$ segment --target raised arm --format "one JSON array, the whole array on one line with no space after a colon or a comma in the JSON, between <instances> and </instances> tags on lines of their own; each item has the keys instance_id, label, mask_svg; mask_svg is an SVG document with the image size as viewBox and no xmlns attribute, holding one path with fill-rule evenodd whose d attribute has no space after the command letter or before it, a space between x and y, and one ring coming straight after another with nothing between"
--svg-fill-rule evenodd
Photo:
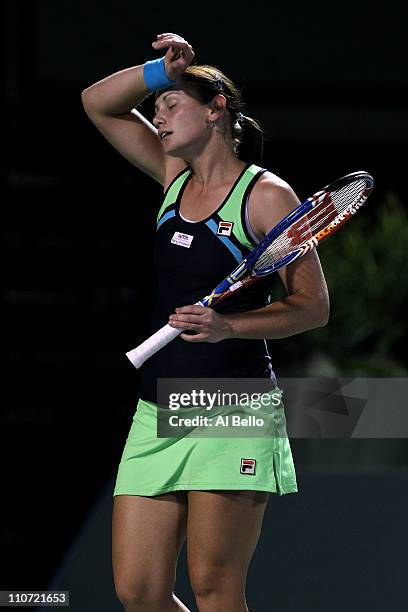
<instances>
[{"instance_id":1,"label":"raised arm","mask_svg":"<svg viewBox=\"0 0 408 612\"><path fill-rule=\"evenodd\" d=\"M155 127L136 109L151 93L144 79L144 64L119 71L97 82L84 90L81 95L84 109L91 121L114 148L132 164L165 187L170 180L187 165L184 160L165 155ZM172 34L157 35L157 40L151 44L157 50L168 48L165 57L165 68L168 78L172 80L178 79L195 56L191 46L179 36Z\"/></svg>"}]
</instances>

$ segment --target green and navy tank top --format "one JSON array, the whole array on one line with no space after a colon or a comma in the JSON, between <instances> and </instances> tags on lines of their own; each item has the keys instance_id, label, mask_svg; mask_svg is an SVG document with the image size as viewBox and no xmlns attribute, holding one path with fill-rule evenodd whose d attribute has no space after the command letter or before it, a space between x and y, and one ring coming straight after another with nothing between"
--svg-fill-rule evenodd
<instances>
[{"instance_id":1,"label":"green and navy tank top","mask_svg":"<svg viewBox=\"0 0 408 612\"><path fill-rule=\"evenodd\" d=\"M206 295L244 259L258 242L248 220L247 203L250 192L258 179L266 170L253 164L247 164L224 200L215 212L202 221L192 222L182 217L179 208L182 195L192 175L192 169L188 167L176 176L165 192L162 204L157 217L157 229L154 248L154 259L158 283L153 316L147 337L168 322L168 317L178 307L193 304ZM266 377L276 381L265 339L227 339L217 343L190 343L178 337L142 364L142 379L139 395L142 399L157 403L157 380L161 378L241 378ZM245 312L263 307L269 302L270 280L264 279L213 308L219 313Z\"/></svg>"}]
</instances>

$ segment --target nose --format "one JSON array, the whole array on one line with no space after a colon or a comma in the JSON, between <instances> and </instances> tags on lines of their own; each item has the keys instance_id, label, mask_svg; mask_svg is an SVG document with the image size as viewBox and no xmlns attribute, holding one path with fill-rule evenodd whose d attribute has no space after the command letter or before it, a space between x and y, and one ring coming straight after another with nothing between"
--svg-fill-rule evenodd
<instances>
[{"instance_id":1,"label":"nose","mask_svg":"<svg viewBox=\"0 0 408 612\"><path fill-rule=\"evenodd\" d=\"M165 122L165 118L162 113L163 112L158 111L155 116L153 120L153 124L158 128L159 127Z\"/></svg>"}]
</instances>

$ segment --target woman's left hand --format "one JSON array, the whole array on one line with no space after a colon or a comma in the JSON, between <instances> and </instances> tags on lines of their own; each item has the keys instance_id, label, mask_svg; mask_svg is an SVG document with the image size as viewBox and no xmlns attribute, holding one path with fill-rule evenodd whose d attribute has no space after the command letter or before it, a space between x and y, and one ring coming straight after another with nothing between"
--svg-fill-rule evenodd
<instances>
[{"instance_id":1,"label":"woman's left hand","mask_svg":"<svg viewBox=\"0 0 408 612\"><path fill-rule=\"evenodd\" d=\"M192 330L197 332L193 335L182 333L180 337L189 342L204 342L215 343L221 341L230 337L232 332L230 323L225 315L218 314L212 308L196 305L188 305L176 309L176 313L169 316L169 325L179 329Z\"/></svg>"}]
</instances>

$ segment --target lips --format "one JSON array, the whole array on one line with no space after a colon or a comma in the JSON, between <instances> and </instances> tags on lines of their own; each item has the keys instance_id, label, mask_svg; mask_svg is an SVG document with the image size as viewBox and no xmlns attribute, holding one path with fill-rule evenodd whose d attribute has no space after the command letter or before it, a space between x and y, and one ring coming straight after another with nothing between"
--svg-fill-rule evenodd
<instances>
[{"instance_id":1,"label":"lips","mask_svg":"<svg viewBox=\"0 0 408 612\"><path fill-rule=\"evenodd\" d=\"M168 136L172 134L172 132L168 131L164 131L161 135L160 137L163 142Z\"/></svg>"}]
</instances>

